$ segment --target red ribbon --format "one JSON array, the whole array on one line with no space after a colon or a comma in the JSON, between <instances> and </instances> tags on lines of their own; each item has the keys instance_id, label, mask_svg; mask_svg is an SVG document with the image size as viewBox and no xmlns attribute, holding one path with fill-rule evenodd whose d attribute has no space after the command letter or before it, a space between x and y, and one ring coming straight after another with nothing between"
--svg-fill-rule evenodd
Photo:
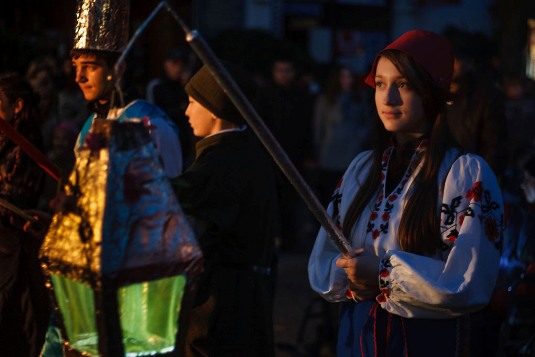
<instances>
[{"instance_id":1,"label":"red ribbon","mask_svg":"<svg viewBox=\"0 0 535 357\"><path fill-rule=\"evenodd\" d=\"M54 164L38 149L28 140L24 136L17 132L15 128L8 123L4 118L0 117L0 130L2 131L25 152L29 156L45 171L53 178L57 181L61 180L58 167Z\"/></svg>"}]
</instances>

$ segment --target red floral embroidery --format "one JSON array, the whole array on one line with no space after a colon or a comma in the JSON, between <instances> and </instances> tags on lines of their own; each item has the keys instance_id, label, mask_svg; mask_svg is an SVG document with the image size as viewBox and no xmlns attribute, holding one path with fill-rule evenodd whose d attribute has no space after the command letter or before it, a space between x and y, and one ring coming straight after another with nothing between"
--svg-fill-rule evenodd
<instances>
[{"instance_id":1,"label":"red floral embroidery","mask_svg":"<svg viewBox=\"0 0 535 357\"><path fill-rule=\"evenodd\" d=\"M488 217L485 220L485 232L488 238L491 242L494 242L499 236L499 231L497 223L495 219Z\"/></svg>"},{"instance_id":2,"label":"red floral embroidery","mask_svg":"<svg viewBox=\"0 0 535 357\"><path fill-rule=\"evenodd\" d=\"M387 277L390 273L390 271L386 268L382 268L379 273L380 277Z\"/></svg>"},{"instance_id":3,"label":"red floral embroidery","mask_svg":"<svg viewBox=\"0 0 535 357\"><path fill-rule=\"evenodd\" d=\"M388 199L389 202L391 202L395 201L398 197L396 194L392 194Z\"/></svg>"},{"instance_id":4,"label":"red floral embroidery","mask_svg":"<svg viewBox=\"0 0 535 357\"><path fill-rule=\"evenodd\" d=\"M386 302L387 300L385 296L383 295L385 294L381 294L376 297L377 302L382 303Z\"/></svg>"},{"instance_id":5,"label":"red floral embroidery","mask_svg":"<svg viewBox=\"0 0 535 357\"><path fill-rule=\"evenodd\" d=\"M483 182L479 181L474 183L473 187L467 192L465 197L469 199L473 200L477 202L481 201L483 190L482 183Z\"/></svg>"},{"instance_id":6,"label":"red floral embroidery","mask_svg":"<svg viewBox=\"0 0 535 357\"><path fill-rule=\"evenodd\" d=\"M377 229L375 229L372 233L372 238L375 239L379 237L380 235L380 231Z\"/></svg>"},{"instance_id":7,"label":"red floral embroidery","mask_svg":"<svg viewBox=\"0 0 535 357\"><path fill-rule=\"evenodd\" d=\"M387 222L388 221L390 217L390 213L388 212L384 212L382 216L383 221Z\"/></svg>"},{"instance_id":8,"label":"red floral embroidery","mask_svg":"<svg viewBox=\"0 0 535 357\"><path fill-rule=\"evenodd\" d=\"M371 215L370 219L371 221L375 220L378 216L377 212L373 212Z\"/></svg>"},{"instance_id":9,"label":"red floral embroidery","mask_svg":"<svg viewBox=\"0 0 535 357\"><path fill-rule=\"evenodd\" d=\"M388 296L390 295L390 290L387 288L381 288L380 290L383 295Z\"/></svg>"},{"instance_id":10,"label":"red floral embroidery","mask_svg":"<svg viewBox=\"0 0 535 357\"><path fill-rule=\"evenodd\" d=\"M453 234L451 234L447 236L447 239L451 242L455 242L457 238L457 236Z\"/></svg>"}]
</instances>

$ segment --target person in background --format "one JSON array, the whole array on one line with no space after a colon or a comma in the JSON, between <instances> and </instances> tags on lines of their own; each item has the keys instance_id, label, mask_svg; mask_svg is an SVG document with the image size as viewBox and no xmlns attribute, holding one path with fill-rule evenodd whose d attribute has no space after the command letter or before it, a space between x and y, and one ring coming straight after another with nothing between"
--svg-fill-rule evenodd
<instances>
[{"instance_id":1,"label":"person in background","mask_svg":"<svg viewBox=\"0 0 535 357\"><path fill-rule=\"evenodd\" d=\"M511 217L507 229L513 238L508 264L504 269L507 277L507 283L503 290L506 297L504 305L507 318L503 321L502 332L502 348L499 352L507 356L526 356L533 355L535 348L533 337L535 333L535 321L533 317L535 313L535 188L535 147L532 146L520 161L521 175L521 189L523 193L523 198L516 208L517 214Z\"/></svg>"},{"instance_id":2,"label":"person in background","mask_svg":"<svg viewBox=\"0 0 535 357\"><path fill-rule=\"evenodd\" d=\"M521 226L518 232L519 233L519 237L515 251L515 255L520 261L524 268L526 268L535 261L535 236L534 232L535 218L535 147L532 147L530 151L523 160L522 168L523 170L523 178L521 186L524 195L524 199L522 213Z\"/></svg>"},{"instance_id":3,"label":"person in background","mask_svg":"<svg viewBox=\"0 0 535 357\"><path fill-rule=\"evenodd\" d=\"M163 64L164 72L164 76L151 81L147 87L147 100L163 109L179 129L179 137L182 149L184 167L189 166L194 158L194 144L195 142L191 127L187 123L184 112L188 104L188 97L184 89L186 83L190 77L190 57L188 52L179 48L173 48L167 54Z\"/></svg>"},{"instance_id":4,"label":"person in background","mask_svg":"<svg viewBox=\"0 0 535 357\"><path fill-rule=\"evenodd\" d=\"M38 57L31 61L26 72L26 79L31 85L33 90L39 97L39 111L41 120L39 124L45 150L50 149L52 133L54 126L58 124L60 120L58 102L58 90L56 81L58 72L56 59L50 56Z\"/></svg>"},{"instance_id":5,"label":"person in background","mask_svg":"<svg viewBox=\"0 0 535 357\"><path fill-rule=\"evenodd\" d=\"M300 173L306 175L308 167L315 161L313 144L312 125L313 97L299 85L297 80L298 74L295 61L288 57L281 56L275 59L272 66L272 81L261 88L256 105L258 113ZM288 180L279 171L278 175L280 204L282 218L280 244L282 250L293 250L297 248L301 228L300 224L302 220L299 196Z\"/></svg>"},{"instance_id":6,"label":"person in background","mask_svg":"<svg viewBox=\"0 0 535 357\"><path fill-rule=\"evenodd\" d=\"M153 104L157 104L154 89L164 82L169 81L180 83L182 89L191 76L191 69L189 52L180 48L172 48L166 53L163 64L163 69L164 75L161 77L154 78L150 80L146 87L146 100ZM187 107L187 103L186 106L180 108L184 110ZM171 109L173 110L178 112L178 109Z\"/></svg>"},{"instance_id":7,"label":"person in background","mask_svg":"<svg viewBox=\"0 0 535 357\"><path fill-rule=\"evenodd\" d=\"M37 253L43 240L35 239L23 231L24 220L3 205L0 205L0 356L38 357L43 342L50 313L48 301L48 293L45 288ZM41 194L44 172L25 152L22 148L4 133L0 131L0 198L23 210L34 209ZM9 72L0 74L0 120L4 120L39 149L43 149L38 116L38 98L29 84L17 74Z\"/></svg>"},{"instance_id":8,"label":"person in background","mask_svg":"<svg viewBox=\"0 0 535 357\"><path fill-rule=\"evenodd\" d=\"M337 356L450 356L471 355L469 325L470 313L484 308L491 298L499 269L503 224L503 203L496 176L483 158L455 147L446 121L445 114L453 68L453 50L447 38L429 31L411 30L402 35L377 54L365 83L375 89L375 101L378 117L372 150L360 153L350 164L334 194L328 210L354 249L348 256L341 255L324 230L320 230L310 257L308 270L311 287L327 300L342 303L339 324Z\"/></svg>"},{"instance_id":9,"label":"person in background","mask_svg":"<svg viewBox=\"0 0 535 357\"><path fill-rule=\"evenodd\" d=\"M523 75L508 74L503 76L502 83L502 88L505 98L505 112L507 120L507 132L511 134L507 138L506 146L507 152L507 165L505 189L512 189L517 197L521 197L522 193L520 192L519 181L522 171L519 161L535 146L535 126L531 124L535 114L535 94L533 90L535 82Z\"/></svg>"},{"instance_id":10,"label":"person in background","mask_svg":"<svg viewBox=\"0 0 535 357\"><path fill-rule=\"evenodd\" d=\"M75 163L75 154L73 149L75 146L79 129L74 123L66 121L56 125L52 134L52 144L50 149L46 153L49 160L58 167L61 178L67 179L71 173ZM38 209L49 213L53 213L52 203L54 198L58 192L58 182L51 177L45 177L43 190L38 205Z\"/></svg>"},{"instance_id":11,"label":"person in background","mask_svg":"<svg viewBox=\"0 0 535 357\"><path fill-rule=\"evenodd\" d=\"M272 67L272 81L260 90L258 109L259 113L296 167L301 170L312 153L312 115L313 101L311 96L298 84L298 70L294 61L288 57L279 57L274 60Z\"/></svg>"},{"instance_id":12,"label":"person in background","mask_svg":"<svg viewBox=\"0 0 535 357\"><path fill-rule=\"evenodd\" d=\"M503 185L503 191L508 223L506 229L504 248L502 254L502 264L506 270L514 269L518 264L518 253L516 248L518 236L517 232L518 222L521 218L525 200L525 193L521 187L524 176L523 164L535 146L535 126L531 124L535 115L535 98L530 90L531 81L523 76L508 74L503 77L502 86L506 98L505 103L507 122L507 132L511 133L506 144L508 158Z\"/></svg>"},{"instance_id":13,"label":"person in background","mask_svg":"<svg viewBox=\"0 0 535 357\"><path fill-rule=\"evenodd\" d=\"M486 49L490 47L484 36L465 32L460 30L451 29L445 33L452 43L454 50L454 68L452 84L450 89L452 93L451 100L448 106L447 118L450 129L456 142L465 150L482 156L490 165L501 184L506 166L507 158L507 131L504 96L497 84L485 56Z\"/></svg>"},{"instance_id":14,"label":"person in background","mask_svg":"<svg viewBox=\"0 0 535 357\"><path fill-rule=\"evenodd\" d=\"M273 317L274 280L273 273L275 239L278 229L278 208L274 165L238 110L217 82L208 68L204 65L188 82L185 89L189 97L189 104L185 113L195 135L201 139L197 142L195 161L177 178L172 181L177 197L195 232L203 253L204 267L190 314L190 324L183 329L184 346L179 356L274 356ZM252 100L256 91L256 85L245 71L230 63L224 63L225 67L242 91Z\"/></svg>"},{"instance_id":15,"label":"person in background","mask_svg":"<svg viewBox=\"0 0 535 357\"><path fill-rule=\"evenodd\" d=\"M490 64L490 55L489 50L492 46L483 34L469 32L451 28L444 32L450 40L454 50L454 59L453 78L450 90L452 94L447 110L447 118L450 130L457 144L464 150L481 156L489 165L497 177L501 190L506 184L508 152L507 144L509 137L505 107L505 97L499 86L494 70ZM498 335L501 318L494 310L491 304L471 316L472 337L474 341L485 339L489 341L478 345L473 344L472 357L485 356L493 353L497 348ZM504 211L507 212L507 197L504 197Z\"/></svg>"},{"instance_id":16,"label":"person in background","mask_svg":"<svg viewBox=\"0 0 535 357\"><path fill-rule=\"evenodd\" d=\"M364 91L357 91L354 84L354 75L348 67L341 67L333 71L329 76L325 90L319 96L315 101L313 124L314 140L316 149L318 182L317 189L322 203L327 205L333 190L349 164L357 154L370 146L370 137L372 120L370 107Z\"/></svg>"}]
</instances>

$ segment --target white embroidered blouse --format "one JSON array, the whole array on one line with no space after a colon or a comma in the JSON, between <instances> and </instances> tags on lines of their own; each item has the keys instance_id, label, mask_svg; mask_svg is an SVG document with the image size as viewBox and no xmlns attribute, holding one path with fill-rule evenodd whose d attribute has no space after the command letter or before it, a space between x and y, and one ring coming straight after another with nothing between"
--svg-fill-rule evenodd
<instances>
[{"instance_id":1,"label":"white embroidered blouse","mask_svg":"<svg viewBox=\"0 0 535 357\"><path fill-rule=\"evenodd\" d=\"M475 311L487 304L494 288L499 268L500 250L503 226L503 205L501 192L494 174L482 157L471 154L458 155L458 150L448 150L438 175L441 202L440 223L444 250L434 258L401 251L396 234L400 221L402 208L406 202L408 189L421 166L419 149L414 155L409 166L397 187L390 193L384 191L388 165L393 147L389 147L383 155L381 188L354 226L349 240L353 247L375 251L381 262L378 282L381 293L376 298L381 307L392 313L405 317L424 318L449 318ZM310 257L308 270L311 287L329 301L346 301L347 277L343 269L336 267L335 262L341 255L322 228L320 229ZM342 222L353 198L369 172L372 160L371 150L358 155L349 166L335 192L327 210L338 224Z\"/></svg>"}]
</instances>

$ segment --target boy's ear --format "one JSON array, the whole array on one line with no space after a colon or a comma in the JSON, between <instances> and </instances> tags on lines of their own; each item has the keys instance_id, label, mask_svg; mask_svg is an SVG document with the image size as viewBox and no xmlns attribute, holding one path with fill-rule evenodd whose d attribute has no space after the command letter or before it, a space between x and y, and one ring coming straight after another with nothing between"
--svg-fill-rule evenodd
<instances>
[{"instance_id":1,"label":"boy's ear","mask_svg":"<svg viewBox=\"0 0 535 357\"><path fill-rule=\"evenodd\" d=\"M24 99L20 98L18 98L15 100L14 109L14 113L17 114L21 112L24 107Z\"/></svg>"},{"instance_id":2,"label":"boy's ear","mask_svg":"<svg viewBox=\"0 0 535 357\"><path fill-rule=\"evenodd\" d=\"M106 80L108 81L112 81L115 77L116 76L115 69L115 64L113 67L109 68L110 73L106 76ZM126 64L123 62L120 67L119 70L119 78L122 78L123 74L124 75L126 68Z\"/></svg>"}]
</instances>

